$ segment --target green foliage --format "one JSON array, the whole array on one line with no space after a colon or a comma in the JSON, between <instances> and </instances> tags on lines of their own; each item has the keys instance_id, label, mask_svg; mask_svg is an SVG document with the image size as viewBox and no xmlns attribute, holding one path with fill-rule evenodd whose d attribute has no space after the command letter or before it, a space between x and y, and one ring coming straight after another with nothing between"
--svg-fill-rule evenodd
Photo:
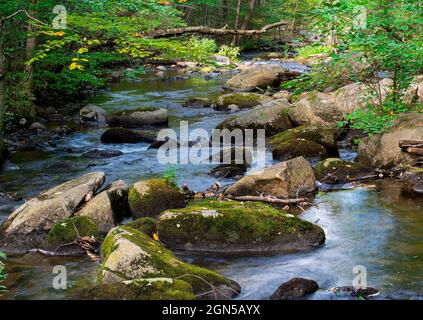
<instances>
[{"instance_id":1,"label":"green foliage","mask_svg":"<svg viewBox=\"0 0 423 320\"><path fill-rule=\"evenodd\" d=\"M297 50L300 57L306 59L314 55L325 54L329 54L332 50L333 49L329 46L323 45L309 45L311 46L307 46L300 48Z\"/></svg>"},{"instance_id":2,"label":"green foliage","mask_svg":"<svg viewBox=\"0 0 423 320\"><path fill-rule=\"evenodd\" d=\"M4 262L7 258L6 254L0 251L0 292L6 290L6 287L2 285L1 286L1 282L5 280L7 278L7 274L5 268Z\"/></svg>"},{"instance_id":3,"label":"green foliage","mask_svg":"<svg viewBox=\"0 0 423 320\"><path fill-rule=\"evenodd\" d=\"M177 185L177 169L175 165L171 165L166 168L163 178L165 179L171 184L175 186Z\"/></svg>"},{"instance_id":4,"label":"green foliage","mask_svg":"<svg viewBox=\"0 0 423 320\"><path fill-rule=\"evenodd\" d=\"M218 54L226 57L230 59L231 62L235 62L238 61L238 58L240 54L240 48L226 45L222 45L219 50L218 53Z\"/></svg>"}]
</instances>

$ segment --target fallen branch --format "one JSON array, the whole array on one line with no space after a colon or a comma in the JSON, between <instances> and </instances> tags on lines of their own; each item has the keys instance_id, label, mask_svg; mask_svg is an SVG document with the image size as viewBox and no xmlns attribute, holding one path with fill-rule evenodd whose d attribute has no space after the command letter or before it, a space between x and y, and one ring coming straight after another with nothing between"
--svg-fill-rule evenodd
<instances>
[{"instance_id":1,"label":"fallen branch","mask_svg":"<svg viewBox=\"0 0 423 320\"><path fill-rule=\"evenodd\" d=\"M402 140L398 142L401 149L402 148L406 149L410 147L421 148L423 148L423 141L415 140Z\"/></svg>"},{"instance_id":2,"label":"fallen branch","mask_svg":"<svg viewBox=\"0 0 423 320\"><path fill-rule=\"evenodd\" d=\"M269 203L276 204L294 204L307 203L308 199L307 198L287 199L282 199L270 196L239 196L225 195L226 198L231 200L242 201L253 201Z\"/></svg>"},{"instance_id":3,"label":"fallen branch","mask_svg":"<svg viewBox=\"0 0 423 320\"><path fill-rule=\"evenodd\" d=\"M251 36L265 33L272 29L288 24L288 21L281 21L276 23L267 25L260 29L254 30L227 29L223 28L219 29L211 28L204 26L199 26L159 30L157 30L146 35L155 38L173 36L179 35L187 33L196 33L212 35L230 35ZM145 36L145 34L138 34L142 36Z\"/></svg>"},{"instance_id":4,"label":"fallen branch","mask_svg":"<svg viewBox=\"0 0 423 320\"><path fill-rule=\"evenodd\" d=\"M423 147L419 148L415 147L408 147L406 151L408 152L406 153L409 153L413 155L423 156Z\"/></svg>"}]
</instances>

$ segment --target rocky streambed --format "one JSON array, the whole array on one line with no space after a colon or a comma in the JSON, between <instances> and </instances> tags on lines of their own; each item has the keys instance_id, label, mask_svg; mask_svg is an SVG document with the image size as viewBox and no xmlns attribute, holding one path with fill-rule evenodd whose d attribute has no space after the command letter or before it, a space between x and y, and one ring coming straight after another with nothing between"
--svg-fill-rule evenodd
<instances>
[{"instance_id":1,"label":"rocky streambed","mask_svg":"<svg viewBox=\"0 0 423 320\"><path fill-rule=\"evenodd\" d=\"M13 254L7 264L9 277L6 283L9 289L2 298L89 298L112 299L117 297L158 299L229 298L249 299L292 298L297 291L312 299L355 299L351 291L340 287L351 286L357 265L365 267L368 285L380 290L379 298L421 298L423 284L421 280L423 221L421 217L423 201L418 193L420 180L418 167L403 175L407 180L386 178L393 170L378 169L383 161L413 165L414 159L395 147L398 139L409 139L421 134L420 115L405 116L387 137L374 137L360 148L361 163L351 162L358 155L339 141L346 138L345 133L327 129L327 125L339 120L360 102L361 85L353 85L326 96L304 96L295 106L289 102L289 93L230 93L222 96L222 86L244 92L294 76L305 69L299 66L286 73L281 66L293 66L273 62L254 65L225 83L231 75L175 76L175 70L161 71L157 74L147 74L142 80L118 83L92 99L81 115L83 122L95 121L98 126L85 127L55 138L55 144L41 150L22 149L15 153L0 177L3 190L9 194L1 199L2 245ZM269 138L265 168L255 166L245 167L232 178L226 173L221 175L220 188L231 185L222 195L215 188L216 177L210 174L216 165L177 165L175 183L203 193L192 194L188 189L177 189L172 179L164 179L168 168L157 163L154 135L163 123L178 130L180 119L189 121L190 129L201 128L211 131L215 127L235 129L265 128ZM308 199L274 207L264 203L220 200L226 197L250 197L259 194L269 195L282 199ZM64 291L52 289L53 266L66 266L70 288ZM117 132L108 132L107 122L112 126L125 127ZM187 199L201 197L207 194L216 195L214 199ZM373 151L390 157L368 157ZM99 244L92 239L103 239L101 249L95 251ZM155 126L136 130L147 122ZM24 199L29 200L9 217ZM324 111L325 107L332 109L329 118ZM373 144L386 149L374 151ZM34 128L39 135L45 128ZM294 277L293 282L278 286ZM314 279L315 283L297 278Z\"/></svg>"}]
</instances>

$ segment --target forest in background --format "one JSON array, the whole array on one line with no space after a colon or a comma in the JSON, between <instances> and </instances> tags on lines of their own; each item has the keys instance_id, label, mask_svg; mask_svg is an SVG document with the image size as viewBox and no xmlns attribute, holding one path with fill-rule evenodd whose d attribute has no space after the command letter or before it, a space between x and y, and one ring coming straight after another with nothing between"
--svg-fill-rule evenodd
<instances>
[{"instance_id":1,"label":"forest in background","mask_svg":"<svg viewBox=\"0 0 423 320\"><path fill-rule=\"evenodd\" d=\"M54 107L82 97L96 88L104 87L116 67L129 66L133 77L142 73L146 63L182 60L200 62L205 66L213 64L212 54L218 53L236 59L240 52L255 50L268 50L309 56L324 53L331 54L332 62L316 65L312 73L283 85L285 89L298 93L340 86L349 81L371 82L376 71L392 72L394 80L392 99L366 113L352 115L350 119L362 127L372 127L368 131L379 131L395 114L410 109L401 101L401 94L409 85L413 76L422 71L422 5L419 1L399 0L392 1L380 0L331 1L313 0L301 1L263 0L171 1L149 0L71 0L61 2L67 12L52 12L58 2L50 0L3 1L0 7L0 116L1 132L7 132L28 125L35 119L37 108ZM219 34L204 32L182 32L176 35L166 34L166 30L178 28L183 29L189 26L203 26L220 30ZM230 34L228 30L258 30L276 23L280 26L252 35ZM365 7L366 27L354 27L360 16ZM352 72L355 64L365 64L367 68L359 68L360 72Z\"/></svg>"}]
</instances>

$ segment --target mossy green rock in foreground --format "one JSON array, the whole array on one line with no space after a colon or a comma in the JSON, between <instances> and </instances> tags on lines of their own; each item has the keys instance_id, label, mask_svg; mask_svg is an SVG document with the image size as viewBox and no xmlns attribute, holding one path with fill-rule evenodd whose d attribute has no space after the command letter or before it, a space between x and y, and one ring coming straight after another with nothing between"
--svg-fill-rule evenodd
<instances>
[{"instance_id":1,"label":"mossy green rock in foreground","mask_svg":"<svg viewBox=\"0 0 423 320\"><path fill-rule=\"evenodd\" d=\"M197 297L206 298L213 298L214 294L210 284L215 288L218 298L227 297L232 297L238 294L240 290L239 285L235 282L224 277L214 272L200 267L186 263L176 258L173 253L157 242L153 240L145 234L133 228L127 226L123 226L111 230L101 246L101 257L103 262L98 274L98 280L99 284L107 284L121 282L129 280L156 278L168 278L182 280L190 284Z\"/></svg>"},{"instance_id":2,"label":"mossy green rock in foreground","mask_svg":"<svg viewBox=\"0 0 423 320\"><path fill-rule=\"evenodd\" d=\"M62 245L70 243L74 241L80 237L88 236L96 238L99 236L99 230L97 226L95 221L89 217L83 216L78 216L69 218L59 222L52 227L48 234L47 241L48 245L57 246Z\"/></svg>"},{"instance_id":3,"label":"mossy green rock in foreground","mask_svg":"<svg viewBox=\"0 0 423 320\"><path fill-rule=\"evenodd\" d=\"M338 153L334 130L329 128L313 126L303 126L287 130L272 137L270 141L274 158L282 161L287 160L301 156L307 159L323 158L329 155L335 155Z\"/></svg>"},{"instance_id":4,"label":"mossy green rock in foreground","mask_svg":"<svg viewBox=\"0 0 423 320\"><path fill-rule=\"evenodd\" d=\"M152 180L139 181L130 187L128 199L132 214L134 218L149 217L156 217L163 211L169 209L185 207L185 196L180 191L177 186L174 185L166 179L150 179Z\"/></svg>"},{"instance_id":5,"label":"mossy green rock in foreground","mask_svg":"<svg viewBox=\"0 0 423 320\"><path fill-rule=\"evenodd\" d=\"M324 231L318 226L298 218L265 204L256 202L248 202L244 203L233 201L204 200L192 202L187 208L166 211L159 217L158 230L160 240L173 249L226 253L284 252L304 249L323 244L325 240Z\"/></svg>"},{"instance_id":6,"label":"mossy green rock in foreground","mask_svg":"<svg viewBox=\"0 0 423 320\"><path fill-rule=\"evenodd\" d=\"M72 297L75 300L194 300L195 298L191 285L185 281L166 278L153 278L151 279L143 279L107 284L102 284L80 290L73 294Z\"/></svg>"},{"instance_id":7,"label":"mossy green rock in foreground","mask_svg":"<svg viewBox=\"0 0 423 320\"><path fill-rule=\"evenodd\" d=\"M323 182L330 183L339 183L351 181L362 178L374 173L373 169L365 165L353 162L346 161L336 158L328 158L318 163L315 168L317 172L317 179Z\"/></svg>"}]
</instances>

